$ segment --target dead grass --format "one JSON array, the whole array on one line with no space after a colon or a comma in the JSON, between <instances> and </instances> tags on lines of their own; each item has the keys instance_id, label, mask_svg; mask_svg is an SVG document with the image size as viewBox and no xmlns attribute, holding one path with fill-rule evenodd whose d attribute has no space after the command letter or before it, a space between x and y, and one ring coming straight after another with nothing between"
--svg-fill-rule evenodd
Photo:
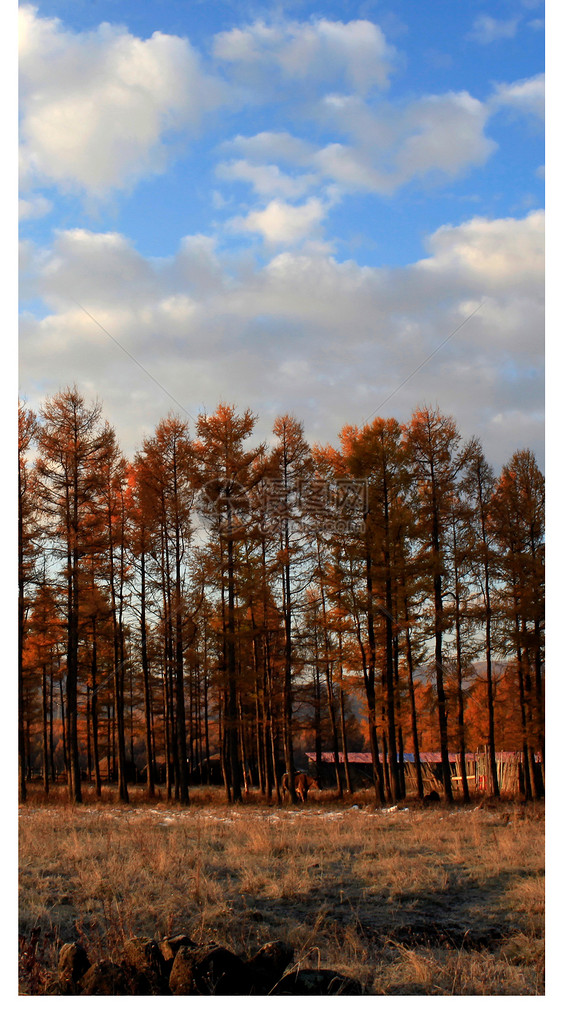
<instances>
[{"instance_id":1,"label":"dead grass","mask_svg":"<svg viewBox=\"0 0 562 1014\"><path fill-rule=\"evenodd\" d=\"M33 930L40 930L33 976L23 974L22 992L38 992L54 970L60 943L81 938L94 958L117 953L128 935L155 936L184 931L201 943L212 939L239 952L251 951L270 939L283 938L295 947L295 959L304 967L331 967L360 979L369 992L387 995L542 995L544 988L544 807L507 804L498 807L375 810L365 793L342 806L336 799L313 801L301 809L268 807L256 796L247 807L227 807L218 791L194 789L192 807L186 811L162 801L122 808L108 795L101 806L88 797L82 807L70 808L61 798L31 799L20 811L20 934L29 942Z\"/></svg>"}]
</instances>

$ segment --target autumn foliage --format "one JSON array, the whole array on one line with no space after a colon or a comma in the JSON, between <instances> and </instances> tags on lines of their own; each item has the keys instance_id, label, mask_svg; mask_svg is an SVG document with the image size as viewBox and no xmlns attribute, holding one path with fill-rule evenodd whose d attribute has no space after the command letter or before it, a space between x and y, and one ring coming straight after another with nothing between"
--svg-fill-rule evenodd
<instances>
[{"instance_id":1,"label":"autumn foliage","mask_svg":"<svg viewBox=\"0 0 562 1014\"><path fill-rule=\"evenodd\" d=\"M424 791L420 752L439 751L444 794L453 799L449 752L459 754L460 793L469 798L465 755L486 748L491 762L491 792L499 793L494 758L499 749L520 752L524 794L537 798L544 786L544 480L530 451L517 451L496 478L476 438L464 443L453 420L428 407L418 408L407 426L381 417L360 427L344 427L338 447L309 447L301 424L289 415L278 418L268 445L252 442L256 416L226 404L200 417L194 432L176 415L163 419L128 462L98 404L90 405L74 387L47 399L39 417L20 405L19 476L19 722L20 796L25 799L29 779L40 778L46 792L54 779L67 781L71 802L81 801L84 778L101 794L103 781L115 781L124 803L132 780L144 781L149 798L163 784L168 797L189 805L189 785L221 778L230 801L241 801L251 787L279 800L281 776L286 771L293 801L295 772L308 753L334 752L337 791L349 788L348 752L369 751L376 797L380 803L405 796L404 752L414 756L417 793Z\"/></svg>"}]
</instances>

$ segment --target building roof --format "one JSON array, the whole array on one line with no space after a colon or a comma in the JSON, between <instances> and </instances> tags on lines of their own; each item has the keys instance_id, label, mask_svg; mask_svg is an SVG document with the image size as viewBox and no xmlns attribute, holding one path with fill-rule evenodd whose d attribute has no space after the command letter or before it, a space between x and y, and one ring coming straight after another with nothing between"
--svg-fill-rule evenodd
<instances>
[{"instance_id":1,"label":"building roof","mask_svg":"<svg viewBox=\"0 0 562 1014\"><path fill-rule=\"evenodd\" d=\"M372 752L348 753L348 761L352 764L372 765ZM440 764L442 759L440 751L420 752L420 762L430 764ZM518 756L514 751L496 751L496 763L501 763ZM321 759L323 763L334 764L334 752L322 752ZM460 754L449 752L449 763L460 763ZM479 755L468 751L465 755L465 761L474 762ZM408 763L415 763L415 755L411 753L404 753L404 761ZM316 753L307 751L306 756L312 762L316 762ZM339 763L344 764L344 754L339 752ZM384 754L379 753L379 762L384 763Z\"/></svg>"}]
</instances>

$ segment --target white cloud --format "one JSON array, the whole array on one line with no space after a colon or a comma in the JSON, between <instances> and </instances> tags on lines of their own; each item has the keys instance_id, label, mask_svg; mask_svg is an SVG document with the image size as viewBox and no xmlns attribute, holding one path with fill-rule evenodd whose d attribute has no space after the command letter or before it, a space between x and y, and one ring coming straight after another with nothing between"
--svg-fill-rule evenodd
<instances>
[{"instance_id":1,"label":"white cloud","mask_svg":"<svg viewBox=\"0 0 562 1014\"><path fill-rule=\"evenodd\" d=\"M96 310L116 306L126 291L128 299L136 291L146 299L154 298L154 278L149 263L135 251L123 236L117 233L96 233L83 229L74 229L58 232L49 259L42 266L38 280L38 294L46 296L53 307L68 306L68 296L81 303L90 299L92 291L96 292Z\"/></svg>"},{"instance_id":2,"label":"white cloud","mask_svg":"<svg viewBox=\"0 0 562 1014\"><path fill-rule=\"evenodd\" d=\"M34 194L30 194L25 198L19 198L19 219L23 221L35 218L39 218L49 213L52 209L52 202L41 195Z\"/></svg>"},{"instance_id":3,"label":"white cloud","mask_svg":"<svg viewBox=\"0 0 562 1014\"><path fill-rule=\"evenodd\" d=\"M519 18L505 19L496 19L487 15L481 15L475 19L471 31L467 34L469 38L481 44L488 44L503 39L513 38L516 34L519 22Z\"/></svg>"},{"instance_id":4,"label":"white cloud","mask_svg":"<svg viewBox=\"0 0 562 1014\"><path fill-rule=\"evenodd\" d=\"M295 199L301 197L313 186L319 182L319 175L310 173L291 176L282 172L275 164L255 165L244 159L219 164L216 168L216 173L219 178L232 181L240 181L250 184L256 193L265 197L275 195L282 198Z\"/></svg>"},{"instance_id":5,"label":"white cloud","mask_svg":"<svg viewBox=\"0 0 562 1014\"><path fill-rule=\"evenodd\" d=\"M102 23L95 31L76 33L66 30L57 18L40 18L35 7L23 6L20 11L20 92L23 181L45 181L70 190L82 190L101 197L114 188L122 188L147 175L165 170L170 155L165 142L169 133L196 129L202 113L218 104L222 96L217 82L204 76L197 55L187 40L158 33L143 41L123 28Z\"/></svg>"},{"instance_id":6,"label":"white cloud","mask_svg":"<svg viewBox=\"0 0 562 1014\"><path fill-rule=\"evenodd\" d=\"M237 178L251 178L248 164L253 166L253 175L258 176L257 159L273 159L321 174L325 181L333 181L343 191L360 190L388 194L415 178L442 172L453 177L459 175L471 166L483 164L497 145L484 134L489 112L488 106L464 92L450 92L443 95L429 95L399 107L386 103L373 109L358 96L328 95L319 108L318 119L334 134L347 137L348 144L338 140L317 148L287 134L263 133L251 138L236 137L228 146L246 156ZM270 163L268 167L270 184L274 166ZM280 185L288 177L279 175ZM304 183L308 177L295 177Z\"/></svg>"},{"instance_id":7,"label":"white cloud","mask_svg":"<svg viewBox=\"0 0 562 1014\"><path fill-rule=\"evenodd\" d=\"M264 131L252 137L239 136L221 145L221 151L237 156L219 164L217 171L222 180L247 182L260 197L293 202L305 196L318 183L335 182L342 192L359 190L388 194L414 179L442 173L452 178L486 161L496 145L484 132L489 116L504 107L535 115L542 111L544 76L497 86L489 102L483 103L464 91L425 96L412 101L382 102L366 95L372 86L383 87L396 55L378 26L363 19L345 24L321 18L308 23L283 20L268 24L262 21L215 36L215 57L224 65L258 77L253 101L265 104L276 90L301 119L313 119L322 142L311 143L282 130ZM187 40L158 33L143 41L121 27L104 24L89 32L68 32L57 18L41 18L35 8L26 5L20 9L21 124L23 190L46 183L101 198L116 188L128 188L141 177L164 171L175 147L199 126L202 113L228 99L225 86L204 73L199 57ZM22 215L30 217L46 210L45 199L23 193ZM225 197L216 194L217 207Z\"/></svg>"},{"instance_id":8,"label":"white cloud","mask_svg":"<svg viewBox=\"0 0 562 1014\"><path fill-rule=\"evenodd\" d=\"M543 73L536 76L511 83L498 84L490 102L491 108L506 107L518 112L544 120L545 112L545 77Z\"/></svg>"},{"instance_id":9,"label":"white cloud","mask_svg":"<svg viewBox=\"0 0 562 1014\"><path fill-rule=\"evenodd\" d=\"M463 285L468 281L482 293L496 298L506 292L523 296L540 294L544 281L544 211L533 211L523 219L490 220L478 217L460 226L443 226L434 233L428 243L431 257L418 263L417 268L426 278L429 273L450 281L461 278Z\"/></svg>"},{"instance_id":10,"label":"white cloud","mask_svg":"<svg viewBox=\"0 0 562 1014\"><path fill-rule=\"evenodd\" d=\"M259 84L270 89L276 71L284 81L299 85L324 84L338 79L363 94L373 87L385 88L395 55L395 49L388 44L380 28L370 21L358 20L346 23L330 21L322 18L308 23L279 21L270 25L260 20L243 29L234 29L215 35L214 56L232 68L240 81L255 86Z\"/></svg>"},{"instance_id":11,"label":"white cloud","mask_svg":"<svg viewBox=\"0 0 562 1014\"><path fill-rule=\"evenodd\" d=\"M252 136L238 135L232 139L223 143L221 148L226 151L234 151L255 162L272 161L294 164L300 166L308 165L315 151L314 144L296 137L285 131L265 131Z\"/></svg>"},{"instance_id":12,"label":"white cloud","mask_svg":"<svg viewBox=\"0 0 562 1014\"><path fill-rule=\"evenodd\" d=\"M26 296L40 296L48 308L47 317L24 316L21 328L21 385L32 405L64 384L73 382L100 395L127 451L131 451L144 431L176 406L72 300L77 299L192 415L225 399L259 412L258 439L266 438L276 412L293 411L304 421L310 439L334 440L344 422L360 423L392 395L380 412L406 420L416 403L428 401L456 417L466 437L477 432L498 467L516 447L541 444L543 297L542 214L535 212L522 219L473 219L458 226L444 226L428 238L428 257L407 267L388 269L361 267L351 260L341 264L319 248L280 252L263 267L222 254L208 236L187 237L176 256L154 262L141 257L122 236L76 230L58 235L53 250L24 250ZM393 396L393 392L483 300L485 304L438 354Z\"/></svg>"},{"instance_id":13,"label":"white cloud","mask_svg":"<svg viewBox=\"0 0 562 1014\"><path fill-rule=\"evenodd\" d=\"M429 96L411 104L405 115L405 135L396 159L398 180L403 181L428 172L439 171L455 176L471 165L483 164L497 145L483 134L488 114L485 105L465 92L455 93L451 92L441 96Z\"/></svg>"},{"instance_id":14,"label":"white cloud","mask_svg":"<svg viewBox=\"0 0 562 1014\"><path fill-rule=\"evenodd\" d=\"M341 186L348 190L362 190L381 193L390 193L394 188L392 180L376 169L373 163L373 155L367 150L337 143L332 143L317 152L314 158L314 163L322 172L326 178L336 181Z\"/></svg>"},{"instance_id":15,"label":"white cloud","mask_svg":"<svg viewBox=\"0 0 562 1014\"><path fill-rule=\"evenodd\" d=\"M255 232L261 234L267 243L274 245L294 245L315 236L328 210L328 205L314 196L302 205L292 205L279 199L272 200L264 209L251 211L246 217L238 216L228 222L229 229L238 232Z\"/></svg>"}]
</instances>

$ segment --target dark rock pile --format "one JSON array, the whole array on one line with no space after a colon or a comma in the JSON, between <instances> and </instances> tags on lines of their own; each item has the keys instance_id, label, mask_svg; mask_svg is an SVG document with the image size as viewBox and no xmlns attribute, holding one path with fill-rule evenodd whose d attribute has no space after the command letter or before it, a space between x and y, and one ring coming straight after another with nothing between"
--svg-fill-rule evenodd
<instances>
[{"instance_id":1,"label":"dark rock pile","mask_svg":"<svg viewBox=\"0 0 562 1014\"><path fill-rule=\"evenodd\" d=\"M294 949L280 940L264 944L252 957L240 957L229 950L212 942L206 945L197 945L187 935L181 934L156 941L147 937L134 937L126 941L118 960L102 960L91 964L84 946L77 943L64 944L59 954L58 979L51 992L61 995L232 995L360 995L363 991L359 982L330 969L302 969L294 966L287 974L286 969L293 961Z\"/></svg>"}]
</instances>

